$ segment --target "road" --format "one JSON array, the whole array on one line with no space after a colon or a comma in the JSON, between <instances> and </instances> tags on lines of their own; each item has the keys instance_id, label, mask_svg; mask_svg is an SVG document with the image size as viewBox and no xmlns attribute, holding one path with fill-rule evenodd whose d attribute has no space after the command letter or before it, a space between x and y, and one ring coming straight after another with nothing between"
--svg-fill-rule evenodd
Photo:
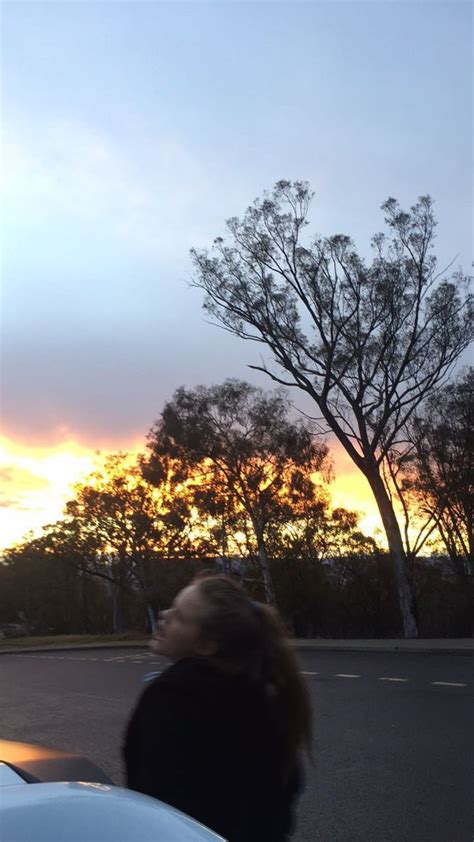
<instances>
[{"instance_id":1,"label":"road","mask_svg":"<svg viewBox=\"0 0 474 842\"><path fill-rule=\"evenodd\" d=\"M472 658L468 656L325 652L303 652L302 665L312 695L315 715L314 765L308 768L306 789L300 803L298 829L293 842L472 842L474 826L471 807L474 779L472 760L474 753ZM116 649L6 655L0 656L0 737L33 742L83 753L103 768L116 783L123 783L120 753L121 736L146 672L163 668L164 662L147 652Z\"/></svg>"}]
</instances>

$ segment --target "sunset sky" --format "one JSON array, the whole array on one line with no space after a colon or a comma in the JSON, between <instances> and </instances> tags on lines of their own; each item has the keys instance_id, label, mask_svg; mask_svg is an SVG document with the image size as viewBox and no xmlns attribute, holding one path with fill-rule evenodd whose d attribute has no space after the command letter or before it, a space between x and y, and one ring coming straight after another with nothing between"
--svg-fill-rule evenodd
<instances>
[{"instance_id":1,"label":"sunset sky","mask_svg":"<svg viewBox=\"0 0 474 842\"><path fill-rule=\"evenodd\" d=\"M209 245L229 216L242 214L253 199L282 178L310 180L316 195L310 217L313 232L351 234L365 255L372 235L383 227L382 202L391 194L408 206L426 192L435 197L438 226L437 252L442 265L453 262L468 271L472 258L472 6L470 2L337 2L36 2L2 2L1 43L2 243L2 399L0 547L58 517L73 484L95 466L95 451L142 448L147 430L177 386L218 383L230 375L270 388L272 383L246 367L258 359L258 349L205 322L200 292L190 288L189 248ZM366 484L336 448L335 502L365 512L364 527L373 531L377 521ZM311 412L309 404L292 395L300 407Z\"/></svg>"}]
</instances>

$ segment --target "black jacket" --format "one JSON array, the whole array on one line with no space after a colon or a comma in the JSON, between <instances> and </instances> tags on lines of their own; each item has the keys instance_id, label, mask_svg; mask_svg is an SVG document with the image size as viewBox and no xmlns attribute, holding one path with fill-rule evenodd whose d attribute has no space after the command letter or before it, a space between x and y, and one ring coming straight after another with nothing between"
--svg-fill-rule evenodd
<instances>
[{"instance_id":1,"label":"black jacket","mask_svg":"<svg viewBox=\"0 0 474 842\"><path fill-rule=\"evenodd\" d=\"M292 806L299 788L300 771L296 763L289 773L274 728L270 722L265 696L244 678L227 675L200 659L188 658L174 664L148 686L140 699L127 728L124 750L128 786L132 789L151 795L181 810L222 835L231 842L285 842L292 827Z\"/></svg>"}]
</instances>

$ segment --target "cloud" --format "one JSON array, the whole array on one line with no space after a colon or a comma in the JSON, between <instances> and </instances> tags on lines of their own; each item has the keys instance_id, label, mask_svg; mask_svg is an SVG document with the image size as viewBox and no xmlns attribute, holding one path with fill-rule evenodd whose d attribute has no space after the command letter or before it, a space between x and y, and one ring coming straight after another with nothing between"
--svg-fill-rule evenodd
<instances>
[{"instance_id":1,"label":"cloud","mask_svg":"<svg viewBox=\"0 0 474 842\"><path fill-rule=\"evenodd\" d=\"M74 434L129 437L139 430L143 436L160 405L180 383L196 380L204 369L214 381L240 370L242 354L236 343L203 323L200 295L185 286L190 268L188 248L209 242L221 228L224 217L245 207L249 194L244 182L177 134L134 128L134 139L74 119L43 119L30 127L16 117L3 132L5 236L3 324L4 394L3 421L5 433L57 439L64 424ZM218 338L222 354L216 355L210 345Z\"/></svg>"},{"instance_id":2,"label":"cloud","mask_svg":"<svg viewBox=\"0 0 474 842\"><path fill-rule=\"evenodd\" d=\"M65 438L50 446L40 446L5 436L0 436L0 475L6 485L0 506L0 546L7 547L19 542L28 533L40 534L43 526L61 518L66 501L73 496L75 484L83 480L97 468L109 452L118 448L109 448L100 453L96 449L85 447L70 438ZM128 446L121 444L129 453L136 454L140 448L131 441Z\"/></svg>"},{"instance_id":3,"label":"cloud","mask_svg":"<svg viewBox=\"0 0 474 842\"><path fill-rule=\"evenodd\" d=\"M19 497L4 497L0 496L0 508L11 508L19 506Z\"/></svg>"},{"instance_id":4,"label":"cloud","mask_svg":"<svg viewBox=\"0 0 474 842\"><path fill-rule=\"evenodd\" d=\"M13 485L20 495L24 490L29 493L44 490L49 484L47 479L36 474L29 470L12 465L0 468L0 481L9 485Z\"/></svg>"},{"instance_id":5,"label":"cloud","mask_svg":"<svg viewBox=\"0 0 474 842\"><path fill-rule=\"evenodd\" d=\"M246 205L249 195L240 179L235 179L227 168L194 149L180 137L157 132L153 137L142 135L136 142L132 151L104 131L70 120L56 120L36 127L34 136L14 124L4 131L3 144L5 205L12 219L21 214L51 216L61 225L65 216L106 231L140 249L158 255L164 260L186 255L190 246L216 235L215 227L229 211L234 199L239 201L239 210ZM225 198L226 210L219 208L219 197Z\"/></svg>"}]
</instances>

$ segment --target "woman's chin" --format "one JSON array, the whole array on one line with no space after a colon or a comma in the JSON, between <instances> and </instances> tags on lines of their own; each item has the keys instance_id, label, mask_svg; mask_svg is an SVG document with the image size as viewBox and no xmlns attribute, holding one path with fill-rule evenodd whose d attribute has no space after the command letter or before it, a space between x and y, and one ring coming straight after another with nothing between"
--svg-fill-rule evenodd
<instances>
[{"instance_id":1,"label":"woman's chin","mask_svg":"<svg viewBox=\"0 0 474 842\"><path fill-rule=\"evenodd\" d=\"M149 647L153 653L162 655L166 655L166 642L164 638L159 636L157 636L150 639L149 643Z\"/></svg>"}]
</instances>

